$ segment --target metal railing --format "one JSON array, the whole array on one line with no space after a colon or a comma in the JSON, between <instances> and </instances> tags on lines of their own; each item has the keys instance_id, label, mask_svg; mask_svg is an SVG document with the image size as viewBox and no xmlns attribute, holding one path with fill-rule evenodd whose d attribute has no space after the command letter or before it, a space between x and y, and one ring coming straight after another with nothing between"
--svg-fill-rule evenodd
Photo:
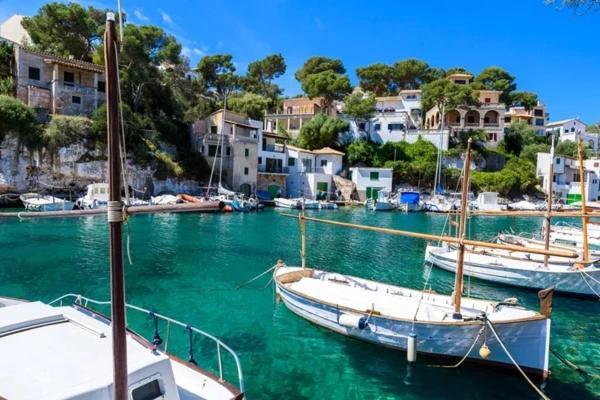
<instances>
[{"instance_id":1,"label":"metal railing","mask_svg":"<svg viewBox=\"0 0 600 400\"><path fill-rule=\"evenodd\" d=\"M168 317L152 311L136 306L130 304L126 304L127 308L137 311L162 320L167 323L167 336L165 341L164 352L167 353L168 346L170 335L170 327L171 323L179 326L191 332L197 333L215 342L216 344L218 364L219 374L219 380L223 383L223 369L221 351L221 347L228 351L234 360L236 365L238 377L238 386L240 393L244 393L244 382L241 364L237 355L232 349L216 337L206 332ZM70 298L74 298L74 303L87 307L89 303L100 305L110 305L111 301L100 301L88 298L81 295L69 293L62 296L48 303L50 305L58 302L62 307L64 299Z\"/></svg>"},{"instance_id":2,"label":"metal railing","mask_svg":"<svg viewBox=\"0 0 600 400\"><path fill-rule=\"evenodd\" d=\"M273 152L284 153L285 151L285 146L278 144L267 144L264 146L262 146L262 150L264 151Z\"/></svg>"},{"instance_id":3,"label":"metal railing","mask_svg":"<svg viewBox=\"0 0 600 400\"><path fill-rule=\"evenodd\" d=\"M259 165L257 166L257 170L258 172L271 173L289 173L289 168L287 167L276 167L263 165Z\"/></svg>"}]
</instances>

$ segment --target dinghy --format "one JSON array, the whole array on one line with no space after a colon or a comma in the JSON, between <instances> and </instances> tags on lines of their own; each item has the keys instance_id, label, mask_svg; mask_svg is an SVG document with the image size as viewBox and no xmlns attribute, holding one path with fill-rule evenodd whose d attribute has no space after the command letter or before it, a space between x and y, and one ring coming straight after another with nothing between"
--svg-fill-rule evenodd
<instances>
[{"instance_id":1,"label":"dinghy","mask_svg":"<svg viewBox=\"0 0 600 400\"><path fill-rule=\"evenodd\" d=\"M37 193L27 193L20 196L20 199L24 206L29 211L57 211L72 210L75 204L74 202L52 196L48 195L41 195Z\"/></svg>"},{"instance_id":2,"label":"dinghy","mask_svg":"<svg viewBox=\"0 0 600 400\"><path fill-rule=\"evenodd\" d=\"M388 192L384 190L378 191L378 199L369 199L366 204L368 209L376 211L389 211L396 210L399 206L397 197L392 195Z\"/></svg>"}]
</instances>

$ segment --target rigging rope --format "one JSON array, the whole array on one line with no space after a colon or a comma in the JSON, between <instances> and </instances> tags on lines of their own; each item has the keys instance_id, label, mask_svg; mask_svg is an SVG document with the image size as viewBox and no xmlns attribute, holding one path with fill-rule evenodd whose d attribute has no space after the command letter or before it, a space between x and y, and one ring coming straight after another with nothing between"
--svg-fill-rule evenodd
<instances>
[{"instance_id":1,"label":"rigging rope","mask_svg":"<svg viewBox=\"0 0 600 400\"><path fill-rule=\"evenodd\" d=\"M459 362L453 365L427 365L428 367L443 368L457 368L467 359L469 355L472 351L482 334L484 333L486 326L484 323L472 344L467 352L461 359Z\"/></svg>"},{"instance_id":2,"label":"rigging rope","mask_svg":"<svg viewBox=\"0 0 600 400\"><path fill-rule=\"evenodd\" d=\"M587 276L588 277L592 280L597 283L600 283L598 281L588 274L581 269L579 271L583 280L593 293L600 299L600 295L589 283L586 279L585 277Z\"/></svg>"}]
</instances>

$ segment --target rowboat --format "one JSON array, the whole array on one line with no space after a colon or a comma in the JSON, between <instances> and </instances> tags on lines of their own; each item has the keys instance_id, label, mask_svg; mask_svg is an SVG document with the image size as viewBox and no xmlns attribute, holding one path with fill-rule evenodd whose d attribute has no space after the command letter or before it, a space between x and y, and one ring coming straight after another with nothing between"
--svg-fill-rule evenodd
<instances>
[{"instance_id":1,"label":"rowboat","mask_svg":"<svg viewBox=\"0 0 600 400\"><path fill-rule=\"evenodd\" d=\"M410 341L414 339L416 351L434 356L448 357L510 367L512 363L499 342L490 331L492 325L504 345L515 360L525 371L545 377L549 374L548 364L551 320L548 316L536 311L528 310L510 300L497 302L463 297L459 318L456 318L452 296L437 294L391 285L347 275L308 268L290 267L281 264L276 269L274 275L277 293L289 310L315 324L344 335L398 350L408 351ZM491 350L477 352L472 349L483 349Z\"/></svg>"},{"instance_id":2,"label":"rowboat","mask_svg":"<svg viewBox=\"0 0 600 400\"><path fill-rule=\"evenodd\" d=\"M9 298L0 298L0 350L3 355L0 359L0 391L4 397L11 399L86 399L108 400L112 398L113 375L110 319L90 307L111 304L75 295L65 295L47 304L38 301L32 302ZM173 319L133 305L126 305L130 310L139 314L155 327L154 337L149 340L128 328L126 334L126 349L129 366L127 373L127 390L131 399L209 399L220 400L243 399L244 384L241 367L237 354L225 344L210 334ZM187 361L167 352L168 340L177 334L189 336L190 341L196 337L214 343L213 353L221 368L210 371L198 366L193 356L195 350L190 346L191 356ZM238 379L237 387L223 380L223 364L222 354L230 356L235 365Z\"/></svg>"},{"instance_id":3,"label":"rowboat","mask_svg":"<svg viewBox=\"0 0 600 400\"><path fill-rule=\"evenodd\" d=\"M25 208L30 211L53 211L72 210L75 204L74 202L52 196L48 195L41 195L37 193L28 193L20 195L20 198Z\"/></svg>"}]
</instances>

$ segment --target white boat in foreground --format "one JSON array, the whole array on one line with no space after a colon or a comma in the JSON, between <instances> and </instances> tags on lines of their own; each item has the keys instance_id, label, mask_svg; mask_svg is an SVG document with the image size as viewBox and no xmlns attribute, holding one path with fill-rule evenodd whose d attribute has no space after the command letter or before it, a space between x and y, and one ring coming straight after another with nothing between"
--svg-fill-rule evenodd
<instances>
[{"instance_id":1,"label":"white boat in foreground","mask_svg":"<svg viewBox=\"0 0 600 400\"><path fill-rule=\"evenodd\" d=\"M409 343L413 337L417 352L459 359L463 357L488 364L513 365L491 330L490 325L495 329L501 340L515 360L524 370L547 377L550 336L550 318L538 312L525 309L512 301L496 302L462 297L461 318L455 318L452 297L409 289L341 274L311 269L279 265L274 272L277 293L292 312L316 324L341 334L395 349L411 351ZM492 352L478 351L484 347Z\"/></svg>"},{"instance_id":2,"label":"white boat in foreground","mask_svg":"<svg viewBox=\"0 0 600 400\"><path fill-rule=\"evenodd\" d=\"M112 400L113 377L111 320L86 307L90 304L108 304L74 295L66 295L49 304L4 298L0 298L0 392L6 399L53 399ZM146 314L150 323L165 330L165 338L163 342L158 328L152 343L129 329L126 335L128 368L127 385L130 400L153 399L177 400L182 399L230 400L243 398L244 383L240 364L236 353L215 337L180 322L128 304L129 309ZM193 358L187 362L162 350L168 346L169 338L167 322L173 333L200 336L214 342L219 369L213 374L197 366ZM239 387L234 386L223 380L222 355L229 352L236 364ZM72 305L62 306L68 300L75 301Z\"/></svg>"},{"instance_id":3,"label":"white boat in foreground","mask_svg":"<svg viewBox=\"0 0 600 400\"><path fill-rule=\"evenodd\" d=\"M20 196L20 199L27 210L32 211L57 211L72 210L75 204L74 202L52 196L48 195L42 195L35 193L27 193Z\"/></svg>"}]
</instances>

